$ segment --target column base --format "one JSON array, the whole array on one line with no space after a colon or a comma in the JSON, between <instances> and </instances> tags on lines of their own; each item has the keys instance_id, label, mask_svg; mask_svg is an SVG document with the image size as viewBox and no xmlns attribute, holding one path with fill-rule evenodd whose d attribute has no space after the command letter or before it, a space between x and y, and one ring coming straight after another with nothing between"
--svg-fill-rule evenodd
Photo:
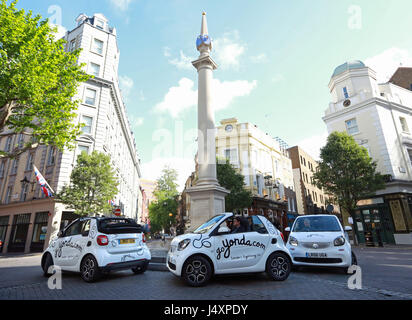
<instances>
[{"instance_id":1,"label":"column base","mask_svg":"<svg viewBox=\"0 0 412 320\"><path fill-rule=\"evenodd\" d=\"M189 211L190 227L188 227L188 231L192 231L211 218L216 215L225 212L225 198L230 192L230 191L218 185L197 185L187 189L186 191L190 198L190 207Z\"/></svg>"}]
</instances>

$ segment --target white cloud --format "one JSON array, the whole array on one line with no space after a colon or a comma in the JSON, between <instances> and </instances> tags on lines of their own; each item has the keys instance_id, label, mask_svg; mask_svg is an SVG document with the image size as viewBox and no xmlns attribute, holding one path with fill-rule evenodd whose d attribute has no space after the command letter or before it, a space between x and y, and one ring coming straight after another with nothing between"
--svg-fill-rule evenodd
<instances>
[{"instance_id":1,"label":"white cloud","mask_svg":"<svg viewBox=\"0 0 412 320\"><path fill-rule=\"evenodd\" d=\"M193 81L187 78L182 78L179 82L178 87L171 87L161 103L157 104L154 109L156 111L161 113L164 112L169 112L172 117L176 118L180 113L189 108L195 105L197 100L197 91L193 90L194 85Z\"/></svg>"},{"instance_id":2,"label":"white cloud","mask_svg":"<svg viewBox=\"0 0 412 320\"><path fill-rule=\"evenodd\" d=\"M399 48L394 47L388 49L377 55L369 58L365 60L365 64L369 67L376 71L377 75L377 79L379 83L387 82L399 66L412 67L412 54L407 50Z\"/></svg>"},{"instance_id":3,"label":"white cloud","mask_svg":"<svg viewBox=\"0 0 412 320\"><path fill-rule=\"evenodd\" d=\"M174 65L179 69L191 70L193 67L191 62L195 60L197 58L193 58L185 55L181 49L180 52L180 57L178 58L168 60L170 61L168 62ZM170 57L170 51L168 52L164 52L164 53L166 57Z\"/></svg>"},{"instance_id":4,"label":"white cloud","mask_svg":"<svg viewBox=\"0 0 412 320\"><path fill-rule=\"evenodd\" d=\"M127 100L134 86L134 80L127 76L119 76L119 85L121 89L122 93L124 99Z\"/></svg>"},{"instance_id":5,"label":"white cloud","mask_svg":"<svg viewBox=\"0 0 412 320\"><path fill-rule=\"evenodd\" d=\"M297 145L300 147L311 156L316 160L320 160L320 149L325 146L327 141L328 133L325 131L324 133L317 135L311 136L300 141Z\"/></svg>"},{"instance_id":6,"label":"white cloud","mask_svg":"<svg viewBox=\"0 0 412 320\"><path fill-rule=\"evenodd\" d=\"M281 74L276 74L271 78L273 79L271 79L273 83L277 83L282 81L284 80L284 76Z\"/></svg>"},{"instance_id":7,"label":"white cloud","mask_svg":"<svg viewBox=\"0 0 412 320\"><path fill-rule=\"evenodd\" d=\"M198 92L194 88L194 82L187 78L181 78L177 87L171 87L161 103L156 105L154 109L155 111L160 113L167 112L174 118L178 117L182 112L196 106L198 99ZM249 95L253 89L258 85L256 80L250 82L245 80L229 81L221 81L217 79L213 79L212 88L212 104L215 110L221 110L227 108L235 98Z\"/></svg>"},{"instance_id":8,"label":"white cloud","mask_svg":"<svg viewBox=\"0 0 412 320\"><path fill-rule=\"evenodd\" d=\"M253 63L262 63L267 61L268 59L267 60L267 55L264 53L260 53L262 54L259 54L255 56L253 56L250 58Z\"/></svg>"},{"instance_id":9,"label":"white cloud","mask_svg":"<svg viewBox=\"0 0 412 320\"><path fill-rule=\"evenodd\" d=\"M110 3L116 8L121 11L125 11L127 10L129 6L134 0L110 0Z\"/></svg>"},{"instance_id":10,"label":"white cloud","mask_svg":"<svg viewBox=\"0 0 412 320\"><path fill-rule=\"evenodd\" d=\"M64 37L67 31L67 30L64 26L57 24L50 24L50 26L54 28L55 27L57 27L57 31L55 35L55 39L58 40L59 40Z\"/></svg>"},{"instance_id":11,"label":"white cloud","mask_svg":"<svg viewBox=\"0 0 412 320\"><path fill-rule=\"evenodd\" d=\"M168 166L173 169L177 170L178 174L177 180L179 192L183 191L185 184L186 180L195 169L195 165L194 158L183 158L175 157L173 158L158 158L154 159L150 162L142 163L142 174L144 179L153 180L157 180L161 174L162 169L166 166Z\"/></svg>"},{"instance_id":12,"label":"white cloud","mask_svg":"<svg viewBox=\"0 0 412 320\"><path fill-rule=\"evenodd\" d=\"M217 62L221 67L223 69L233 68L238 69L240 62L240 58L245 51L245 46L239 42L239 33L235 30L236 31L226 33L221 37L218 38L213 41L213 50L215 53Z\"/></svg>"}]
</instances>

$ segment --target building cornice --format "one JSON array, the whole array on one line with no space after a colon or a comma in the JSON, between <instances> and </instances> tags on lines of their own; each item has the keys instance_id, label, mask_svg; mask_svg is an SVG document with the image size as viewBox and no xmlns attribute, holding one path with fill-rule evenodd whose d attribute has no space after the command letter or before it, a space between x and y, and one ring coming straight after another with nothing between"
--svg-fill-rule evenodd
<instances>
[{"instance_id":1,"label":"building cornice","mask_svg":"<svg viewBox=\"0 0 412 320\"><path fill-rule=\"evenodd\" d=\"M412 115L412 109L401 104L377 97L373 97L362 102L343 109L326 116L322 117L322 119L324 122L336 119L341 117L347 114L352 114L350 113L356 112L371 106L373 104L389 109L393 109Z\"/></svg>"}]
</instances>

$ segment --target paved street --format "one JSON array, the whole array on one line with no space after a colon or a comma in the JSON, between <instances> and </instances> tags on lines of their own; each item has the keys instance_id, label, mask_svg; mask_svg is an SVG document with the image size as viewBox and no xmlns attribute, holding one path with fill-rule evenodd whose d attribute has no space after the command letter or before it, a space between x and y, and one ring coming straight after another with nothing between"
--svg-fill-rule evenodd
<instances>
[{"instance_id":1,"label":"paved street","mask_svg":"<svg viewBox=\"0 0 412 320\"><path fill-rule=\"evenodd\" d=\"M155 299L171 299L175 300L194 299L237 300L272 299L412 299L412 248L401 247L397 248L359 248L355 249L363 274L363 290L351 290L347 288L347 282L348 276L334 270L312 269L304 269L298 272L293 272L286 282L269 282L264 274L233 276L221 276L214 279L206 288L189 288L179 279L168 272L156 271L148 271L142 275L135 275L130 271L124 271L112 274L96 283L90 284L83 282L77 274L63 274L63 290L51 290L47 288L47 279L43 277L39 266L40 260L40 255L19 256L6 256L0 257L0 299Z\"/></svg>"}]
</instances>

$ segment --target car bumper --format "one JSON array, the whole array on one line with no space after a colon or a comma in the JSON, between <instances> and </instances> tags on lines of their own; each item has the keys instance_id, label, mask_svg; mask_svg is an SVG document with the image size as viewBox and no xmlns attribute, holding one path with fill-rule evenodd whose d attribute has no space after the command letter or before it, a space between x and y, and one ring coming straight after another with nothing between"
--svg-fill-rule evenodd
<instances>
[{"instance_id":1,"label":"car bumper","mask_svg":"<svg viewBox=\"0 0 412 320\"><path fill-rule=\"evenodd\" d=\"M151 255L150 251L146 245L138 250L133 250L121 252L109 252L102 248L98 253L97 251L95 256L99 257L98 258L98 263L101 268L105 268L111 265L121 265L121 263L124 263L144 260L149 261L151 260Z\"/></svg>"},{"instance_id":2,"label":"car bumper","mask_svg":"<svg viewBox=\"0 0 412 320\"><path fill-rule=\"evenodd\" d=\"M143 267L149 264L150 260L144 259L139 259L141 260L127 261L128 262L111 263L99 269L103 272L107 272L111 271L118 270L130 269L138 267Z\"/></svg>"},{"instance_id":3,"label":"car bumper","mask_svg":"<svg viewBox=\"0 0 412 320\"><path fill-rule=\"evenodd\" d=\"M169 251L166 260L166 265L169 271L173 273L173 274L177 276L181 276L182 267L184 262L188 256L189 255L185 255L181 252L177 252L179 251L173 252Z\"/></svg>"},{"instance_id":4,"label":"car bumper","mask_svg":"<svg viewBox=\"0 0 412 320\"><path fill-rule=\"evenodd\" d=\"M298 247L288 246L289 252L291 253L293 265L298 266L314 266L337 267L349 267L351 264L351 252L350 248L343 248L335 247L326 249L312 250L305 248ZM306 253L313 253L318 252L326 253L326 258L313 258L307 257Z\"/></svg>"}]
</instances>

